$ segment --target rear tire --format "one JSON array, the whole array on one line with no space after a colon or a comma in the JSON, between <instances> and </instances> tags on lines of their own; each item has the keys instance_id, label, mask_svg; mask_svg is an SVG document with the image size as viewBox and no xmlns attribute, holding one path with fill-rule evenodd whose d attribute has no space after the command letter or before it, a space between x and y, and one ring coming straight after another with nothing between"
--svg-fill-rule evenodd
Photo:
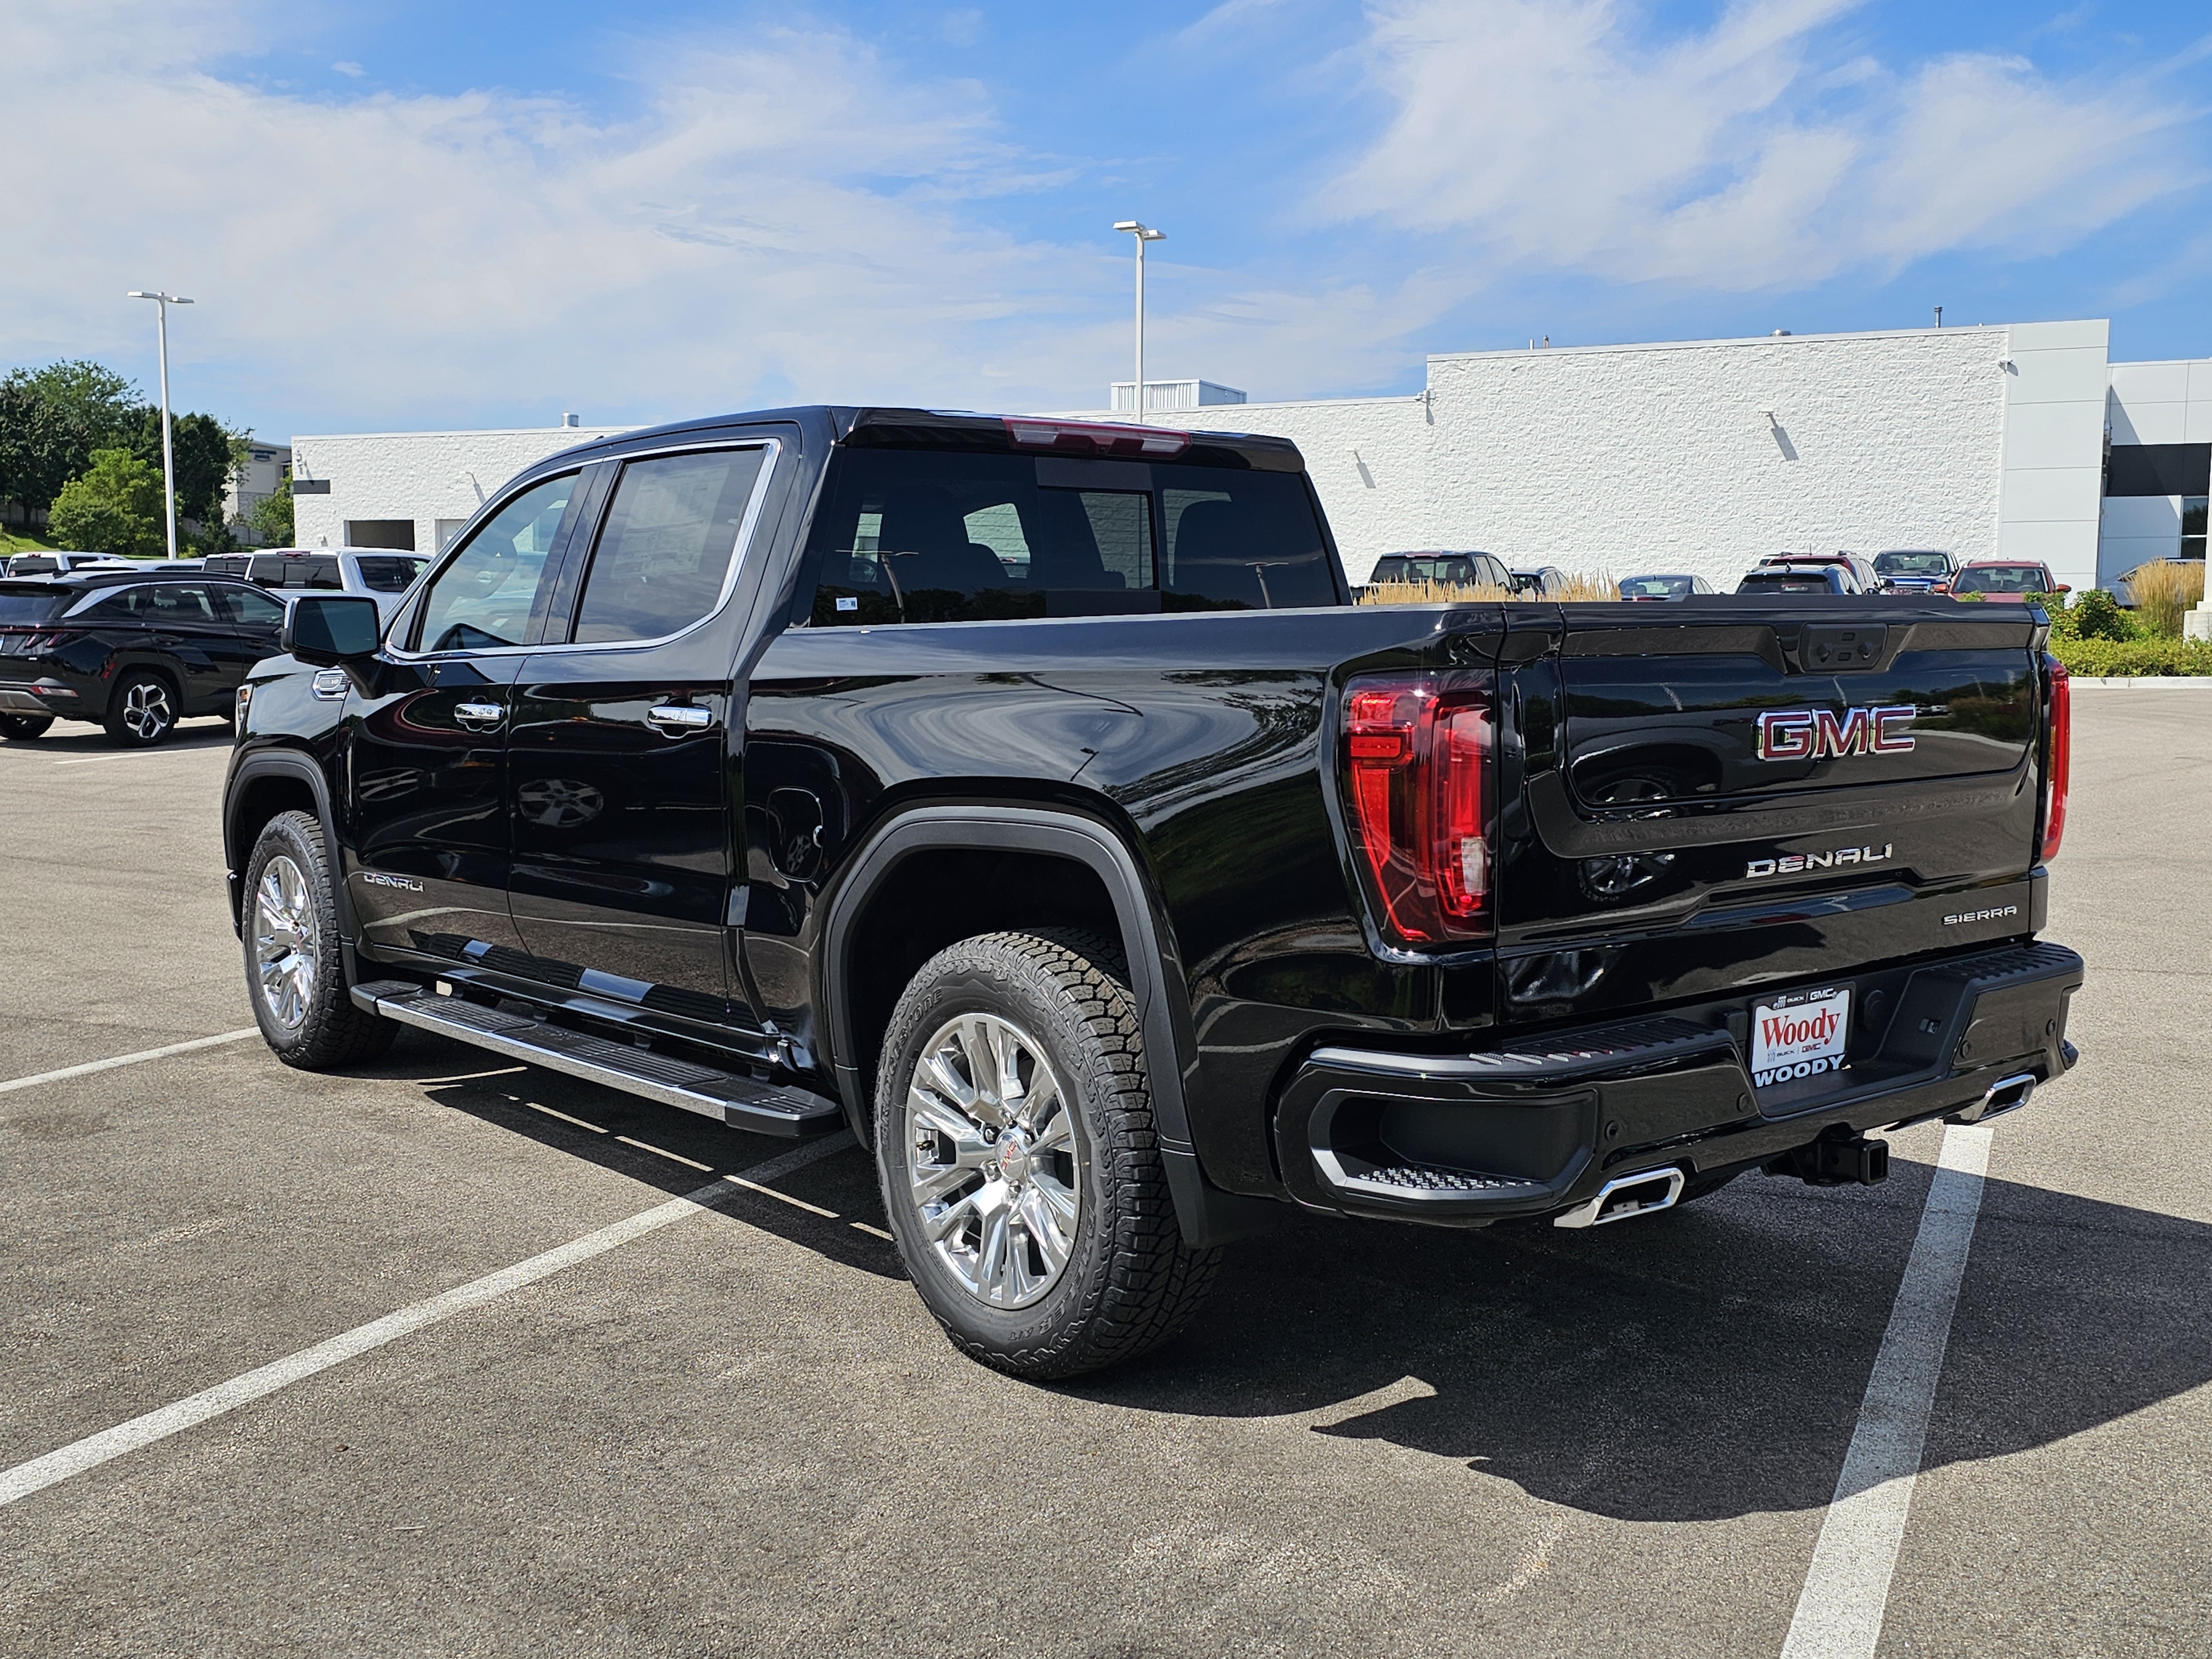
<instances>
[{"instance_id":1,"label":"rear tire","mask_svg":"<svg viewBox=\"0 0 2212 1659\"><path fill-rule=\"evenodd\" d=\"M32 741L42 736L53 724L53 718L21 714L0 715L0 738L11 741Z\"/></svg>"},{"instance_id":2,"label":"rear tire","mask_svg":"<svg viewBox=\"0 0 2212 1659\"><path fill-rule=\"evenodd\" d=\"M898 1001L884 1042L875 1109L877 1165L890 1226L918 1293L957 1346L984 1364L1035 1381L1064 1378L1133 1358L1176 1334L1203 1301L1218 1269L1219 1252L1188 1249L1182 1237L1158 1142L1137 1008L1112 943L1094 934L1044 932L987 934L951 945L923 965Z\"/></svg>"},{"instance_id":3,"label":"rear tire","mask_svg":"<svg viewBox=\"0 0 2212 1659\"><path fill-rule=\"evenodd\" d=\"M165 676L150 671L138 670L125 673L112 691L104 724L112 743L129 748L149 748L166 741L175 728L179 707L176 693Z\"/></svg>"},{"instance_id":4,"label":"rear tire","mask_svg":"<svg viewBox=\"0 0 2212 1659\"><path fill-rule=\"evenodd\" d=\"M365 1063L384 1054L396 1036L397 1025L355 1007L347 991L331 865L318 820L295 810L278 815L263 828L247 864L244 890L243 948L248 992L257 1024L271 1050L288 1066L319 1070Z\"/></svg>"}]
</instances>

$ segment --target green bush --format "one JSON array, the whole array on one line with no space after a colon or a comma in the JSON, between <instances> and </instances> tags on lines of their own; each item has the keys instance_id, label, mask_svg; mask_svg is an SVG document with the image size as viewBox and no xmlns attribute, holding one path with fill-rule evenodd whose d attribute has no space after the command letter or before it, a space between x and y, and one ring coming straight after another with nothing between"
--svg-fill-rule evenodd
<instances>
[{"instance_id":1,"label":"green bush","mask_svg":"<svg viewBox=\"0 0 2212 1659\"><path fill-rule=\"evenodd\" d=\"M2149 677L2212 675L2212 643L2168 638L2118 640L2060 635L2055 624L2048 647L2072 674L2087 677Z\"/></svg>"},{"instance_id":2,"label":"green bush","mask_svg":"<svg viewBox=\"0 0 2212 1659\"><path fill-rule=\"evenodd\" d=\"M2119 606L2111 592L2093 589L2083 592L2068 606L2059 596L2045 596L2043 601L2052 622L2052 638L2068 637L2120 642L2142 638L2142 632L2135 618Z\"/></svg>"},{"instance_id":3,"label":"green bush","mask_svg":"<svg viewBox=\"0 0 2212 1659\"><path fill-rule=\"evenodd\" d=\"M130 556L159 556L167 547L163 488L160 471L123 449L94 451L89 470L63 485L50 512L49 534L63 548Z\"/></svg>"}]
</instances>

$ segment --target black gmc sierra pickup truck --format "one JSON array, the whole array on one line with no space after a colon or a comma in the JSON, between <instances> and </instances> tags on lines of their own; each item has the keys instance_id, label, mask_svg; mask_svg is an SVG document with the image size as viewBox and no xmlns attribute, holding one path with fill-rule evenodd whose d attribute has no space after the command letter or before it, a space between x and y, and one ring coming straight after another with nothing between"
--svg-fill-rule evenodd
<instances>
[{"instance_id":1,"label":"black gmc sierra pickup truck","mask_svg":"<svg viewBox=\"0 0 2212 1659\"><path fill-rule=\"evenodd\" d=\"M874 1153L890 1229L921 1297L964 1351L1019 1375L1062 1376L1142 1352L1192 1315L1226 1240L1261 1230L1286 1207L1459 1225L1534 1220L1579 1228L1661 1212L1755 1168L1827 1185L1883 1178L1886 1127L2010 1111L2075 1060L2063 1030L2081 959L2037 938L2065 814L2069 701L2040 611L1917 597L1711 597L1669 605L1526 603L1356 608L1297 451L1267 437L881 409L801 408L673 426L580 447L528 470L485 507L385 623L368 599L304 595L243 690L222 813L233 902L257 1020L281 1058L307 1068L361 1062L407 1024L773 1135L848 1129Z\"/></svg>"}]
</instances>

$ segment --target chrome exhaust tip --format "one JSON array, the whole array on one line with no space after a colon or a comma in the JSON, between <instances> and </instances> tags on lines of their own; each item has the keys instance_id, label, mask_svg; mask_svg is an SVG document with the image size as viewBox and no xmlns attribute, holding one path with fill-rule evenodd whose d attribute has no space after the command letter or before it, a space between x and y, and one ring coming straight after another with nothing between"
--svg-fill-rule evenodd
<instances>
[{"instance_id":1,"label":"chrome exhaust tip","mask_svg":"<svg viewBox=\"0 0 2212 1659\"><path fill-rule=\"evenodd\" d=\"M1608 1224L1674 1206L1687 1182L1685 1172L1679 1167L1670 1166L1620 1177L1606 1183L1594 1198L1553 1218L1555 1227L1583 1228Z\"/></svg>"},{"instance_id":2,"label":"chrome exhaust tip","mask_svg":"<svg viewBox=\"0 0 2212 1659\"><path fill-rule=\"evenodd\" d=\"M1956 1113L1947 1115L1945 1122L1965 1126L1981 1124L2027 1106L2039 1081L2033 1073L2021 1073L2004 1078L1991 1085L1978 1103Z\"/></svg>"}]
</instances>

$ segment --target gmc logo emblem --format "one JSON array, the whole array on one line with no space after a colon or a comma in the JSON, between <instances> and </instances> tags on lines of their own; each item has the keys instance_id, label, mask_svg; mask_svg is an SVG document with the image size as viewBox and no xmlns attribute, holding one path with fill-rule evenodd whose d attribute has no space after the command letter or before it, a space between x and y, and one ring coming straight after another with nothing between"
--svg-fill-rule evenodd
<instances>
[{"instance_id":1,"label":"gmc logo emblem","mask_svg":"<svg viewBox=\"0 0 2212 1659\"><path fill-rule=\"evenodd\" d=\"M1830 757L1910 752L1916 742L1902 727L1917 717L1917 708L1908 705L1869 708L1846 708L1840 716L1828 710L1767 711L1756 720L1756 749L1759 760L1781 762L1816 760Z\"/></svg>"}]
</instances>

